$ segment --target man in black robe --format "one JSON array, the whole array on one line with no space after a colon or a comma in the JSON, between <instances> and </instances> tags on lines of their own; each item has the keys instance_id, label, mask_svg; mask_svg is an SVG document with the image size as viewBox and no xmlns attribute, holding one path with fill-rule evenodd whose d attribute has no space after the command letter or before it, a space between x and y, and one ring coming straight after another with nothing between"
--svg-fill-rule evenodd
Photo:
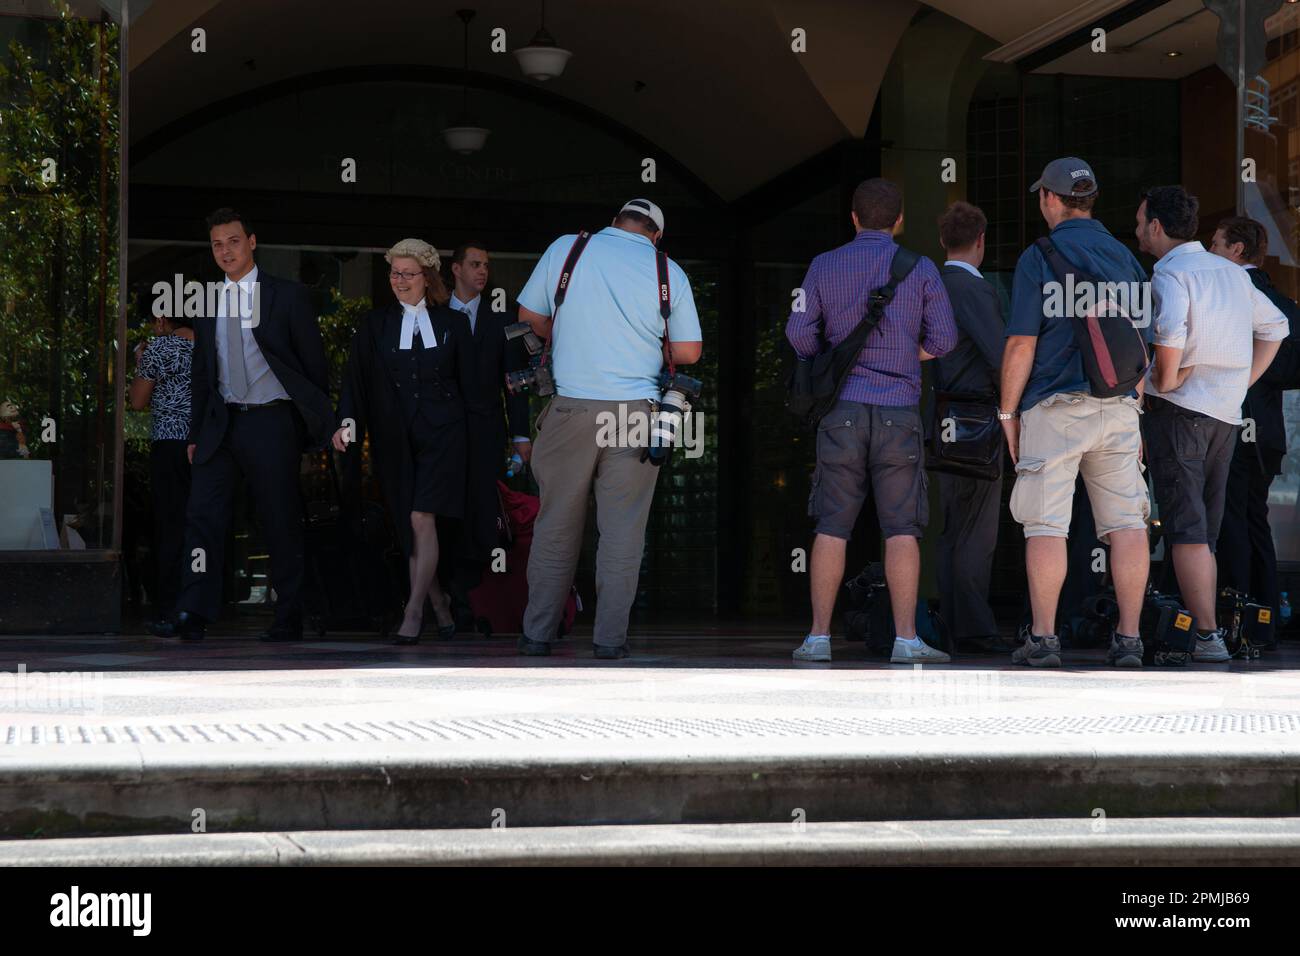
<instances>
[{"instance_id":1,"label":"man in black robe","mask_svg":"<svg viewBox=\"0 0 1300 956\"><path fill-rule=\"evenodd\" d=\"M531 459L528 395L509 395L504 386L505 372L525 367L527 358L520 340L506 342L505 327L518 320L512 310L506 310L503 290L487 291L490 263L488 251L480 241L466 241L456 247L450 261L451 308L465 313L470 322L475 356L478 394L470 406L467 513L462 526L452 589L462 608L466 604L465 594L477 584L494 548L500 544L501 513L496 483L513 451L520 459L516 472Z\"/></svg>"}]
</instances>

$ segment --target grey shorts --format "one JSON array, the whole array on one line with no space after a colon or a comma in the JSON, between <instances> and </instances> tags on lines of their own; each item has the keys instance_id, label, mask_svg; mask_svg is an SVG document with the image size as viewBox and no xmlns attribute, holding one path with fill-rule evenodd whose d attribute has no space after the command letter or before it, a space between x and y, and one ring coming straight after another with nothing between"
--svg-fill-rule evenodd
<instances>
[{"instance_id":1,"label":"grey shorts","mask_svg":"<svg viewBox=\"0 0 1300 956\"><path fill-rule=\"evenodd\" d=\"M1237 432L1237 426L1149 395L1143 429L1164 541L1170 544L1208 544L1211 550L1215 549L1224 511L1227 483Z\"/></svg>"},{"instance_id":2,"label":"grey shorts","mask_svg":"<svg viewBox=\"0 0 1300 956\"><path fill-rule=\"evenodd\" d=\"M848 540L868 494L868 476L880 525L885 538L904 535L921 538L928 521L928 480L924 465L922 428L919 406L877 406L842 400L822 419L817 432L817 466L813 475L808 514L817 519L815 533Z\"/></svg>"}]
</instances>

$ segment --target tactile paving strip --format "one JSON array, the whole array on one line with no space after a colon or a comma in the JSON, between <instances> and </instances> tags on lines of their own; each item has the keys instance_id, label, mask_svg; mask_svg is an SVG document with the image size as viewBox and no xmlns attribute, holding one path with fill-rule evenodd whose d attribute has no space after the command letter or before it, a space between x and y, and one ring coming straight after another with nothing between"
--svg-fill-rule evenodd
<instances>
[{"instance_id":1,"label":"tactile paving strip","mask_svg":"<svg viewBox=\"0 0 1300 956\"><path fill-rule=\"evenodd\" d=\"M604 716L537 717L276 723L128 723L124 724L0 725L0 742L9 746L99 744L276 744L511 742L799 738L906 737L987 737L1135 735L1264 736L1300 734L1300 713L1252 712L1233 713L1192 713L1147 715L914 718L840 717L808 718L736 718Z\"/></svg>"}]
</instances>

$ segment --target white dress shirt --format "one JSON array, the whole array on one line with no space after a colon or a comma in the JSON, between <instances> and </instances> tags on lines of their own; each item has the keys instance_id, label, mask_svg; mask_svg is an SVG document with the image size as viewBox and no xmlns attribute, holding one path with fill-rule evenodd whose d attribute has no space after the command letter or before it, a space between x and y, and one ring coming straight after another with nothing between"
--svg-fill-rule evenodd
<instances>
[{"instance_id":1,"label":"white dress shirt","mask_svg":"<svg viewBox=\"0 0 1300 956\"><path fill-rule=\"evenodd\" d=\"M469 319L472 334L476 328L477 313L481 302L481 294L475 297L468 303L462 301L453 293L450 300L450 307L466 313Z\"/></svg>"},{"instance_id":2,"label":"white dress shirt","mask_svg":"<svg viewBox=\"0 0 1300 956\"><path fill-rule=\"evenodd\" d=\"M978 268L967 262L962 260L950 260L943 262L943 266L955 266L963 269L969 272L977 278L984 278Z\"/></svg>"},{"instance_id":3,"label":"white dress shirt","mask_svg":"<svg viewBox=\"0 0 1300 956\"><path fill-rule=\"evenodd\" d=\"M254 328L262 318L254 315L254 306L261 306L261 294L257 287L259 271L255 265L247 275L238 280L238 293L235 289L236 284L227 276L219 299L215 331L218 389L224 401L251 404L263 404L291 398L267 363L255 338ZM231 304L239 309L241 319L240 328L247 382L247 388L244 396L234 396L230 389L225 321Z\"/></svg>"},{"instance_id":4,"label":"white dress shirt","mask_svg":"<svg viewBox=\"0 0 1300 956\"><path fill-rule=\"evenodd\" d=\"M1153 344L1183 350L1180 367L1195 366L1181 387L1162 394L1154 385L1154 362L1148 376L1147 391L1170 402L1234 425L1241 424L1241 409L1249 384L1254 339L1270 341L1285 339L1289 327L1283 314L1256 288L1244 268L1223 257L1208 252L1198 240L1180 244L1163 256L1153 267L1152 294L1154 309Z\"/></svg>"}]
</instances>

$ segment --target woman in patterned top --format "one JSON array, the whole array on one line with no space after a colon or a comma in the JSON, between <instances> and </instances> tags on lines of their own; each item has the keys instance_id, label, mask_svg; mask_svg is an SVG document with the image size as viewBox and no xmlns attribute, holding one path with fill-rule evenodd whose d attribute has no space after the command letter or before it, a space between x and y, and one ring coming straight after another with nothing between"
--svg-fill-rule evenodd
<instances>
[{"instance_id":1,"label":"woman in patterned top","mask_svg":"<svg viewBox=\"0 0 1300 956\"><path fill-rule=\"evenodd\" d=\"M152 417L150 481L158 578L154 604L160 623L171 617L180 586L183 563L184 530L191 478L187 450L191 408L191 368L194 333L188 318L155 318L156 337L136 347L137 372L130 386L129 401L134 410L150 409Z\"/></svg>"}]
</instances>

